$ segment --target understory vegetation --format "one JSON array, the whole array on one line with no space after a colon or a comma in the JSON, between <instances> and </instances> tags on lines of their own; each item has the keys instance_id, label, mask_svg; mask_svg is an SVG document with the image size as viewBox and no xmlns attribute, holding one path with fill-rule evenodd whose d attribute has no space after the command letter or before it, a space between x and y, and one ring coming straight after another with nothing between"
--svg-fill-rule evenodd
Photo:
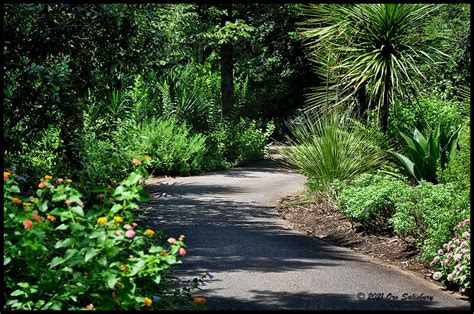
<instances>
[{"instance_id":1,"label":"understory vegetation","mask_svg":"<svg viewBox=\"0 0 474 314\"><path fill-rule=\"evenodd\" d=\"M147 176L186 176L243 165L264 158L270 141L281 141L285 146L279 150L286 160L308 178L308 191L331 195L340 211L351 221L374 232L388 232L416 244L421 262L431 262L434 278L449 287L468 293L470 285L470 6L466 4L230 4L92 4L21 3L4 5L4 167L4 309L27 310L77 310L206 309L206 299L199 296L199 279L185 283L174 274L187 253L183 235L175 239L139 220L140 203L149 200L143 185Z\"/></svg>"},{"instance_id":2,"label":"understory vegetation","mask_svg":"<svg viewBox=\"0 0 474 314\"><path fill-rule=\"evenodd\" d=\"M314 88L309 96L306 111L313 113L291 121L288 142L292 145L280 150L288 162L308 177L307 186L312 193L325 193L335 201L336 206L353 225L375 234L392 234L418 247L418 260L433 267L433 278L450 288L466 293L470 291L470 115L470 85L459 69L460 64L469 60L461 43L465 42L469 22L456 19L452 26L436 23L454 13L442 6L373 4L369 5L308 5L305 9L307 20L302 25L302 33L315 61L319 66L319 74L325 82ZM455 11L461 16L469 17L468 8L456 7ZM450 56L454 54L464 60L454 66ZM437 63L450 64L449 68L437 67ZM423 42L423 48L414 48ZM422 54L414 50L423 49ZM349 117L342 121L340 116ZM405 28L409 24L414 27Z\"/></svg>"}]
</instances>

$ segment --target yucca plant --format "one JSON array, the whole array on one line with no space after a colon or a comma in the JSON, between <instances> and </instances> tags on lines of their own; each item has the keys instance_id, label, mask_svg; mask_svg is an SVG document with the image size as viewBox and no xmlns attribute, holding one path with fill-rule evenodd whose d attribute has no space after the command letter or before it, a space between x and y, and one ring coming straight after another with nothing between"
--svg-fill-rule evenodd
<instances>
[{"instance_id":1,"label":"yucca plant","mask_svg":"<svg viewBox=\"0 0 474 314\"><path fill-rule=\"evenodd\" d=\"M302 24L301 34L307 40L307 44L311 50L311 57L316 64L321 76L324 80L324 84L314 89L314 93L309 96L309 107L345 104L358 104L362 116L371 108L377 108L383 131L387 126L389 106L394 102L395 97L406 96L417 86L412 82L415 75L423 76L418 65L428 62L435 64L435 56L446 55L435 49L427 36L423 36L422 27L437 6L428 4L313 4L305 6L303 12L307 18Z\"/></svg>"},{"instance_id":2,"label":"yucca plant","mask_svg":"<svg viewBox=\"0 0 474 314\"><path fill-rule=\"evenodd\" d=\"M306 115L301 118L299 123L288 124L291 134L287 139L291 146L279 148L279 151L288 163L294 166L304 175L308 177L308 184L311 189L320 190L325 190L334 179L344 180L353 178L360 173L367 172L380 168L385 162L385 154L372 135L353 121L348 114L334 111L317 116Z\"/></svg>"},{"instance_id":3,"label":"yucca plant","mask_svg":"<svg viewBox=\"0 0 474 314\"><path fill-rule=\"evenodd\" d=\"M389 153L394 159L397 164L403 169L405 173L419 182L425 180L433 183L437 183L437 170L438 164L443 170L456 153L457 144L460 132L460 127L453 129L448 126L439 124L430 132L425 136L415 127L412 136L408 132L398 131L407 144L407 151L408 157L402 154L394 151L389 151Z\"/></svg>"}]
</instances>

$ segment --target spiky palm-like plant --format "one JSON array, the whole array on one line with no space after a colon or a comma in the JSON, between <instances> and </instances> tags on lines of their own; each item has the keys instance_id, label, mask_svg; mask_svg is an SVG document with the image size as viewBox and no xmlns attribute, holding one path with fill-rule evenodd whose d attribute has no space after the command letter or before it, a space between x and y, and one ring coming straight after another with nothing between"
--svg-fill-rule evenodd
<instances>
[{"instance_id":1,"label":"spiky palm-like plant","mask_svg":"<svg viewBox=\"0 0 474 314\"><path fill-rule=\"evenodd\" d=\"M313 95L309 95L309 108L320 105L358 103L360 116L364 116L369 108L378 108L382 129L386 130L389 108L396 96L404 96L416 87L413 83L413 75L424 77L419 68L420 64L426 62L435 63L435 56L445 55L430 45L430 41L420 30L437 6L425 4L322 4L304 6L304 13L308 18L302 25L301 33L307 40L307 44L312 50L312 57L321 70L321 76L326 79L325 85L315 88Z\"/></svg>"}]
</instances>

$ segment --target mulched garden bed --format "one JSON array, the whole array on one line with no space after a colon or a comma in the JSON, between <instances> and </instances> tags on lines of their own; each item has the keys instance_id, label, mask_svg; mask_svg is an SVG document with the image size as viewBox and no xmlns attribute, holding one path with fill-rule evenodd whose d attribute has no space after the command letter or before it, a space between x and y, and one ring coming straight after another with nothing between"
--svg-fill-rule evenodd
<instances>
[{"instance_id":1,"label":"mulched garden bed","mask_svg":"<svg viewBox=\"0 0 474 314\"><path fill-rule=\"evenodd\" d=\"M419 262L416 258L420 252L410 239L402 239L394 235L387 231L378 231L369 230L357 225L353 224L340 213L335 207L334 201L328 197L323 195L317 195L310 198L303 195L301 196L290 196L282 199L276 209L280 216L296 229L305 233L312 237L318 238L339 246L346 247L364 254L377 258L387 263L409 271L431 280L431 269L428 264Z\"/></svg>"}]
</instances>

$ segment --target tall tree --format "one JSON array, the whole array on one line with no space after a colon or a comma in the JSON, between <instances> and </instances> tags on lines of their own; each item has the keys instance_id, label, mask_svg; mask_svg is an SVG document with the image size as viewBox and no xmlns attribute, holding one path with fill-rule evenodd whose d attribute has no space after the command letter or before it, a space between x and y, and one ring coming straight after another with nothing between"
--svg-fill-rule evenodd
<instances>
[{"instance_id":1,"label":"tall tree","mask_svg":"<svg viewBox=\"0 0 474 314\"><path fill-rule=\"evenodd\" d=\"M443 54L431 45L431 38L425 37L421 30L429 19L431 13L437 9L436 5L414 4L359 4L353 5L326 4L305 6L305 12L307 16L302 33L308 40L308 44L313 50L312 56L321 68L324 75L328 75L330 71L324 71L329 65L328 59L338 60L330 65L333 74L331 88L320 88L324 95L331 93L332 104L351 103L358 97L362 116L368 108L377 108L380 112L379 118L383 130L387 130L389 108L397 96L403 97L410 91L417 90L412 80L415 75L423 76L419 65L428 62L435 63L434 57ZM321 105L324 98L320 96L313 105Z\"/></svg>"}]
</instances>

